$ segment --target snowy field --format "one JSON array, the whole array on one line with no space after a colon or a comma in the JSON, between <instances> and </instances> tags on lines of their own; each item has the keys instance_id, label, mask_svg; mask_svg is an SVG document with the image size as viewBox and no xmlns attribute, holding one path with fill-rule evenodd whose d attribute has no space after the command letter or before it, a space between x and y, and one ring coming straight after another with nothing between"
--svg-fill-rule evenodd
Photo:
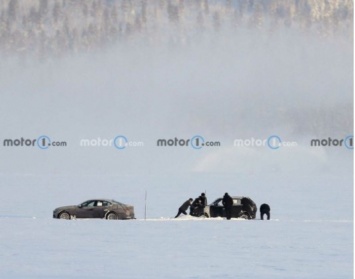
<instances>
[{"instance_id":1,"label":"snowy field","mask_svg":"<svg viewBox=\"0 0 355 279\"><path fill-rule=\"evenodd\" d=\"M0 278L247 278L353 278L353 195L351 165L352 153L343 153L343 162L339 161L325 165L327 172L291 171L281 174L274 173L244 174L208 174L198 173L174 175L98 176L50 176L46 175L30 176L0 176L1 184L8 187L2 188L0 218L1 225L0 238ZM268 202L272 207L270 221L253 220L249 221L236 219L228 221L221 218L211 219L188 217L172 219L181 203L187 198L198 196L202 188L211 202L226 191L232 194L242 194L252 197L259 207L262 202ZM54 220L51 215L54 208L63 205L76 204L93 197L107 197L135 205L137 220L127 221L83 220ZM147 220L144 220L144 191L148 191L147 208Z\"/></svg>"},{"instance_id":2,"label":"snowy field","mask_svg":"<svg viewBox=\"0 0 355 279\"><path fill-rule=\"evenodd\" d=\"M230 223L224 220L194 221L190 220L178 221L163 219L110 222L102 220L80 220L72 221L52 220L48 218L29 219L19 218L2 218L0 278L7 278L271 278L352 278L352 236L351 232L353 224L351 220L336 221L328 220L280 220L274 219L268 222L232 220Z\"/></svg>"}]
</instances>

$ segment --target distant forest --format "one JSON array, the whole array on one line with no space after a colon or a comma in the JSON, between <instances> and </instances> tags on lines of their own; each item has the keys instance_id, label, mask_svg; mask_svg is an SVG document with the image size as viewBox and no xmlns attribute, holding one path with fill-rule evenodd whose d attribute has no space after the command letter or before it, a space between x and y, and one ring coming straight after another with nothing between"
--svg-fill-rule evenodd
<instances>
[{"instance_id":1,"label":"distant forest","mask_svg":"<svg viewBox=\"0 0 355 279\"><path fill-rule=\"evenodd\" d=\"M194 36L207 30L216 32L224 28L267 28L271 33L281 27L296 27L305 32L311 32L322 37L343 35L352 37L353 31L353 1L325 0L275 0L271 1L261 0L231 0L220 1L198 0L189 1L185 0L75 0L33 0L29 1L13 0L1 0L0 5L0 52L4 55L16 55L24 56L29 55L43 59L62 55L67 52L86 52L122 40L128 41L139 38L152 45L163 43L181 46L189 44Z\"/></svg>"}]
</instances>

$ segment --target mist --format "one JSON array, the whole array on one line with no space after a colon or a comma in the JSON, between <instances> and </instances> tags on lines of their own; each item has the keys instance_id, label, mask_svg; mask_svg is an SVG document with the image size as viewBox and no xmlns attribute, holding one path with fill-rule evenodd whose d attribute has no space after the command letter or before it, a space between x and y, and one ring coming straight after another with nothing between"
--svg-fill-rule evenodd
<instances>
[{"instance_id":1,"label":"mist","mask_svg":"<svg viewBox=\"0 0 355 279\"><path fill-rule=\"evenodd\" d=\"M106 174L115 175L140 173L149 174L196 172L249 173L275 171L324 171L333 159L352 161L352 151L344 147L310 147L310 139L331 137L341 139L353 134L353 64L352 13L347 2L340 7L329 6L331 17L317 17L310 23L306 6L292 2L285 5L279 2L209 1L128 2L110 1L105 4L94 1L58 5L51 1L42 1L32 5L7 1L3 6L3 20L10 20L5 39L17 32L17 38L28 27L19 23L32 18L19 8L30 5L40 21L45 18L51 22L56 20L55 9L62 9L69 21L67 31L64 26L56 31L54 23L48 23L45 29L39 29L45 39L19 48L16 41L2 45L0 79L1 90L0 101L2 140L24 138L35 139L42 135L49 136L52 140L65 141L67 146L42 150L31 147L1 147L0 173L85 174ZM266 138L276 134L284 140L298 142L297 147L272 150L266 148L236 148L233 144L235 139ZM157 147L157 139L189 139L199 134L207 140L220 142L220 146L195 150L188 147ZM112 139L121 134L130 140L144 143L144 146L119 150L113 147L79 146L82 139ZM90 33L84 30L86 22L99 23L94 11L106 13L112 21L115 10L120 30L110 33L99 26ZM75 18L70 7L83 10L83 14ZM76 37L93 38L85 44ZM64 32L68 32L71 44L65 42Z\"/></svg>"}]
</instances>

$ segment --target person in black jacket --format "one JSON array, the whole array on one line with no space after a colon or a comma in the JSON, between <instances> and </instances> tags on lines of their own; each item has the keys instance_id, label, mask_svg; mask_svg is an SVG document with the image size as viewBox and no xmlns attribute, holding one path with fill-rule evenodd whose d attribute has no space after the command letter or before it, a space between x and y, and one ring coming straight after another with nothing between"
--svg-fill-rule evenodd
<instances>
[{"instance_id":1,"label":"person in black jacket","mask_svg":"<svg viewBox=\"0 0 355 279\"><path fill-rule=\"evenodd\" d=\"M201 206L204 208L206 205L207 207L207 199L205 193L201 193L200 197L199 198L201 202Z\"/></svg>"},{"instance_id":2,"label":"person in black jacket","mask_svg":"<svg viewBox=\"0 0 355 279\"><path fill-rule=\"evenodd\" d=\"M262 204L260 207L260 216L262 221L263 219L264 214L268 215L267 216L267 220L270 220L270 206L267 204Z\"/></svg>"},{"instance_id":3,"label":"person in black jacket","mask_svg":"<svg viewBox=\"0 0 355 279\"><path fill-rule=\"evenodd\" d=\"M190 199L183 203L178 210L178 214L174 217L176 218L179 217L181 213L185 215L187 215L186 211L190 206L192 203L193 199L191 197Z\"/></svg>"},{"instance_id":4,"label":"person in black jacket","mask_svg":"<svg viewBox=\"0 0 355 279\"><path fill-rule=\"evenodd\" d=\"M222 200L222 203L225 209L226 216L227 220L230 220L231 218L232 212L233 200L231 196L230 197L228 193L225 193L225 194Z\"/></svg>"},{"instance_id":5,"label":"person in black jacket","mask_svg":"<svg viewBox=\"0 0 355 279\"><path fill-rule=\"evenodd\" d=\"M199 216L200 208L201 210L202 205L201 201L200 196L198 197L193 201L191 206L190 209L190 215L193 216Z\"/></svg>"},{"instance_id":6,"label":"person in black jacket","mask_svg":"<svg viewBox=\"0 0 355 279\"><path fill-rule=\"evenodd\" d=\"M194 200L190 208L190 215L198 217L202 216L204 213L204 209L207 204L207 199L205 193L201 193L201 195Z\"/></svg>"}]
</instances>

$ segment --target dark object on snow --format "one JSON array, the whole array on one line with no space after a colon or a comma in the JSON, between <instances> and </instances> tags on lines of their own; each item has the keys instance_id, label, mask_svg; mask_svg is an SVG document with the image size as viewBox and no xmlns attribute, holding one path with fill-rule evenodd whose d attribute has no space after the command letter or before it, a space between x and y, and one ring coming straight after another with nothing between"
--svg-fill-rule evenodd
<instances>
[{"instance_id":1,"label":"dark object on snow","mask_svg":"<svg viewBox=\"0 0 355 279\"><path fill-rule=\"evenodd\" d=\"M207 199L205 193L201 193L201 195L194 200L190 208L190 215L192 216L199 217L204 215L204 209L207 205Z\"/></svg>"},{"instance_id":2,"label":"dark object on snow","mask_svg":"<svg viewBox=\"0 0 355 279\"><path fill-rule=\"evenodd\" d=\"M187 210L190 206L193 200L191 197L190 199L183 203L178 210L178 214L174 217L176 218L179 217L181 213L185 215L187 215L186 210L187 212Z\"/></svg>"},{"instance_id":3,"label":"dark object on snow","mask_svg":"<svg viewBox=\"0 0 355 279\"><path fill-rule=\"evenodd\" d=\"M133 206L121 203L114 200L104 199L98 199L94 200L90 200L86 201L79 205L67 206L56 208L53 212L53 218L63 219L84 218L103 218L111 220L120 219L135 219Z\"/></svg>"},{"instance_id":4,"label":"dark object on snow","mask_svg":"<svg viewBox=\"0 0 355 279\"><path fill-rule=\"evenodd\" d=\"M200 197L199 198L201 202L201 204L203 207L207 206L207 199L205 193L201 193Z\"/></svg>"},{"instance_id":5,"label":"dark object on snow","mask_svg":"<svg viewBox=\"0 0 355 279\"><path fill-rule=\"evenodd\" d=\"M246 197L236 196L232 196L233 203L231 209L231 217L234 218L255 219L257 210L257 206L250 198ZM205 207L204 212L205 217L226 217L226 211L224 206L222 202L223 200L221 197L209 205Z\"/></svg>"},{"instance_id":6,"label":"dark object on snow","mask_svg":"<svg viewBox=\"0 0 355 279\"><path fill-rule=\"evenodd\" d=\"M232 197L230 197L228 193L225 193L225 194L222 200L222 203L225 209L225 213L227 220L230 220L232 217L232 213L233 201Z\"/></svg>"},{"instance_id":7,"label":"dark object on snow","mask_svg":"<svg viewBox=\"0 0 355 279\"><path fill-rule=\"evenodd\" d=\"M192 216L199 217L203 215L204 213L204 209L205 207L202 202L201 196L198 196L193 202L190 207L190 215Z\"/></svg>"},{"instance_id":8,"label":"dark object on snow","mask_svg":"<svg viewBox=\"0 0 355 279\"><path fill-rule=\"evenodd\" d=\"M260 207L260 217L262 221L263 219L264 214L268 215L267 216L267 220L270 220L270 206L267 204L262 204Z\"/></svg>"}]
</instances>

